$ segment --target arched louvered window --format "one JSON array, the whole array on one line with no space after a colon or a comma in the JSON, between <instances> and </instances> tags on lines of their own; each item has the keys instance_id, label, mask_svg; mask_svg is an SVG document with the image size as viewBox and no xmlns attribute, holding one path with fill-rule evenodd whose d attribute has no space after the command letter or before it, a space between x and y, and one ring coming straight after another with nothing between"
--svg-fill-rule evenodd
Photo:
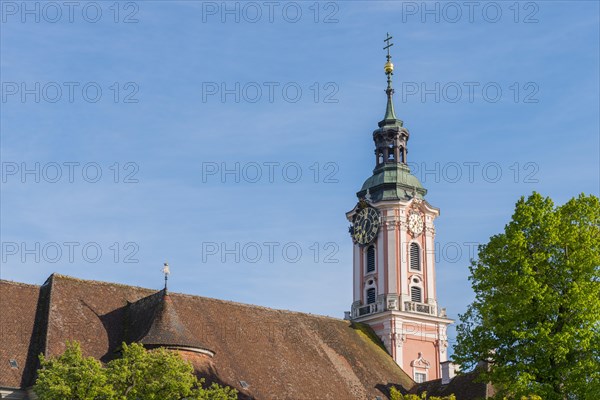
<instances>
[{"instance_id":1,"label":"arched louvered window","mask_svg":"<svg viewBox=\"0 0 600 400\"><path fill-rule=\"evenodd\" d=\"M410 244L410 267L411 269L420 271L421 269L421 262L420 249L418 244L414 242Z\"/></svg>"},{"instance_id":2,"label":"arched louvered window","mask_svg":"<svg viewBox=\"0 0 600 400\"><path fill-rule=\"evenodd\" d=\"M421 288L413 286L412 288L411 286L411 300L414 302L421 303L422 301L422 292Z\"/></svg>"},{"instance_id":3,"label":"arched louvered window","mask_svg":"<svg viewBox=\"0 0 600 400\"><path fill-rule=\"evenodd\" d=\"M374 246L370 246L367 248L366 263L366 273L370 273L375 271L375 250Z\"/></svg>"},{"instance_id":4,"label":"arched louvered window","mask_svg":"<svg viewBox=\"0 0 600 400\"><path fill-rule=\"evenodd\" d=\"M375 288L369 288L367 291L367 304L370 304L375 303L376 297L376 293Z\"/></svg>"}]
</instances>

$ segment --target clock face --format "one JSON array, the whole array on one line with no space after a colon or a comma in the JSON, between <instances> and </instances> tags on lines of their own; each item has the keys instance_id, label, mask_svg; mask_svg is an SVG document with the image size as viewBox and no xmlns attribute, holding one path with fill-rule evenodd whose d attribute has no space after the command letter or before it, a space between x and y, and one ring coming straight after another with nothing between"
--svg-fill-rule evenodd
<instances>
[{"instance_id":1,"label":"clock face","mask_svg":"<svg viewBox=\"0 0 600 400\"><path fill-rule=\"evenodd\" d=\"M372 242L376 238L380 224L379 211L371 207L365 207L356 213L353 219L352 232L352 236L355 242L361 245L365 245Z\"/></svg>"},{"instance_id":2,"label":"clock face","mask_svg":"<svg viewBox=\"0 0 600 400\"><path fill-rule=\"evenodd\" d=\"M419 213L414 213L414 212L410 214L409 213L408 222L408 227L411 233L415 236L419 235L423 230L424 226L423 218L422 217Z\"/></svg>"}]
</instances>

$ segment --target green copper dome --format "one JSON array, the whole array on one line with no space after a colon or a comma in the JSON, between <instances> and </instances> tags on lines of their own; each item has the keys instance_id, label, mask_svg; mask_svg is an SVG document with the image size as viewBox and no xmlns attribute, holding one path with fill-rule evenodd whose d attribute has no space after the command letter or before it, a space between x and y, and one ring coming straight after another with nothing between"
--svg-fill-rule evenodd
<instances>
[{"instance_id":1,"label":"green copper dome","mask_svg":"<svg viewBox=\"0 0 600 400\"><path fill-rule=\"evenodd\" d=\"M365 181L361 189L356 195L360 198L364 198L368 192L372 202L391 200L408 200L415 197L422 199L428 191L423 187L417 177L410 173L410 168L404 164L394 163L381 166L374 171L374 174Z\"/></svg>"}]
</instances>

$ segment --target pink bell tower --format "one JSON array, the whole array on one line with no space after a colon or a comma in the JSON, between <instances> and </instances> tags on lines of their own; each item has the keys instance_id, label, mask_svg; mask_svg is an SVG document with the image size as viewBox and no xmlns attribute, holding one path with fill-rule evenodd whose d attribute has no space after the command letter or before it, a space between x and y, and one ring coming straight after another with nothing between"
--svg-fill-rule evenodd
<instances>
[{"instance_id":1,"label":"pink bell tower","mask_svg":"<svg viewBox=\"0 0 600 400\"><path fill-rule=\"evenodd\" d=\"M370 325L383 342L391 356L415 381L420 382L441 378L440 363L447 361L447 326L454 322L446 317L445 309L439 307L436 294L434 240L435 235L434 220L440 215L440 211L425 200L426 191L407 165L407 143L410 133L403 126L403 121L396 118L392 99L394 92L392 85L393 66L390 53L391 39L389 33L386 39L387 61L384 68L387 76L387 105L384 118L373 133L375 145L375 168L371 177L367 179L358 193L358 204L345 215L351 223L350 231L353 241L353 301L349 319Z\"/></svg>"}]
</instances>

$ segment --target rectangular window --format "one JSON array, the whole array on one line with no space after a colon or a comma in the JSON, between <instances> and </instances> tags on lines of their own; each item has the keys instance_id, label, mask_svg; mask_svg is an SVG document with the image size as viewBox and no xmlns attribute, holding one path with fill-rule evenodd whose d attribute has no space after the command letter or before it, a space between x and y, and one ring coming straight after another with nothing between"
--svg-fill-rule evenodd
<instances>
[{"instance_id":1,"label":"rectangular window","mask_svg":"<svg viewBox=\"0 0 600 400\"><path fill-rule=\"evenodd\" d=\"M414 379L416 383L422 383L426 381L426 375L425 373L415 372L415 377Z\"/></svg>"}]
</instances>

